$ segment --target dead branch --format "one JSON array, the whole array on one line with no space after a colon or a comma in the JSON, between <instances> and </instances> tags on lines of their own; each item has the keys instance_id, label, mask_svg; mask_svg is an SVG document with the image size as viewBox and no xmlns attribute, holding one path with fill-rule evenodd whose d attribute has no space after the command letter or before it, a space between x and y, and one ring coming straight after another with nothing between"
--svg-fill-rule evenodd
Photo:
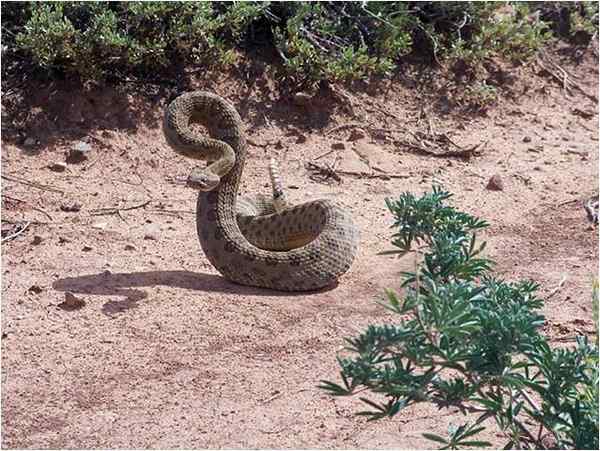
<instances>
[{"instance_id":1,"label":"dead branch","mask_svg":"<svg viewBox=\"0 0 600 451\"><path fill-rule=\"evenodd\" d=\"M598 101L597 97L588 93L577 83L573 79L578 77L563 68L544 52L540 52L537 57L537 62L540 67L558 81L562 86L565 94L569 93L569 90L573 88L577 90L586 97L594 102ZM572 78L568 78L570 74Z\"/></svg>"},{"instance_id":2,"label":"dead branch","mask_svg":"<svg viewBox=\"0 0 600 451\"><path fill-rule=\"evenodd\" d=\"M310 176L311 180L319 182L326 182L332 179L341 184L342 180L337 173L333 166L328 164L324 165L320 165L316 163L312 162L306 162L306 168L312 173Z\"/></svg>"},{"instance_id":3,"label":"dead branch","mask_svg":"<svg viewBox=\"0 0 600 451\"><path fill-rule=\"evenodd\" d=\"M437 157L449 157L470 158L478 153L478 149L488 143L486 142L482 142L471 147L467 148L460 147L455 143L444 133L432 135L430 139L424 139L422 133L408 132L414 136L414 140L405 139L400 142L406 146L420 153ZM441 140L443 144L451 144L458 150L441 150L441 145L435 141L439 141Z\"/></svg>"},{"instance_id":4,"label":"dead branch","mask_svg":"<svg viewBox=\"0 0 600 451\"><path fill-rule=\"evenodd\" d=\"M32 222L28 221L23 225L22 225L20 229L16 232L4 238L2 238L1 243L4 243L10 240L14 239L20 235L28 228L31 223Z\"/></svg>"},{"instance_id":5,"label":"dead branch","mask_svg":"<svg viewBox=\"0 0 600 451\"><path fill-rule=\"evenodd\" d=\"M409 178L410 174L388 173L379 173L371 172L371 173L355 171L347 171L334 169L331 165L322 165L312 162L307 162L306 166L308 170L313 172L310 179L320 182L324 182L331 178L339 182L342 182L340 175L354 176L358 178L375 179L380 179L387 180L399 178Z\"/></svg>"},{"instance_id":6,"label":"dead branch","mask_svg":"<svg viewBox=\"0 0 600 451\"><path fill-rule=\"evenodd\" d=\"M41 190L55 192L60 194L64 194L64 191L54 187L47 185L42 184L17 177L6 175L2 175L1 178L18 183L33 187Z\"/></svg>"},{"instance_id":7,"label":"dead branch","mask_svg":"<svg viewBox=\"0 0 600 451\"><path fill-rule=\"evenodd\" d=\"M314 160L317 160L326 156L336 151L333 149L332 149L314 158Z\"/></svg>"},{"instance_id":8,"label":"dead branch","mask_svg":"<svg viewBox=\"0 0 600 451\"><path fill-rule=\"evenodd\" d=\"M126 211L142 208L148 205L152 200L148 200L141 204L128 207L118 208L120 207L112 207L96 209L91 210L90 213L93 216L106 215L110 215L115 214L120 215L121 212Z\"/></svg>"},{"instance_id":9,"label":"dead branch","mask_svg":"<svg viewBox=\"0 0 600 451\"><path fill-rule=\"evenodd\" d=\"M555 288L546 296L545 301L547 301L552 297L558 293L565 283L567 279L566 275L563 275L563 276L558 284L556 288Z\"/></svg>"},{"instance_id":10,"label":"dead branch","mask_svg":"<svg viewBox=\"0 0 600 451\"><path fill-rule=\"evenodd\" d=\"M325 137L335 132L345 130L351 128L356 128L361 127L359 128L364 128L365 126L364 124L356 123L346 123L348 124L343 124L335 127L331 129L325 133Z\"/></svg>"},{"instance_id":11,"label":"dead branch","mask_svg":"<svg viewBox=\"0 0 600 451\"><path fill-rule=\"evenodd\" d=\"M371 173L351 171L342 171L338 170L337 173L344 175L355 176L358 178L377 179L381 179L386 180L402 178L409 178L410 176L409 174L389 173Z\"/></svg>"},{"instance_id":12,"label":"dead branch","mask_svg":"<svg viewBox=\"0 0 600 451\"><path fill-rule=\"evenodd\" d=\"M52 216L44 210L41 208L35 206L28 202L18 198L15 198L11 196L2 193L2 197L28 205L34 210L39 212L45 215L50 221L54 220Z\"/></svg>"}]
</instances>

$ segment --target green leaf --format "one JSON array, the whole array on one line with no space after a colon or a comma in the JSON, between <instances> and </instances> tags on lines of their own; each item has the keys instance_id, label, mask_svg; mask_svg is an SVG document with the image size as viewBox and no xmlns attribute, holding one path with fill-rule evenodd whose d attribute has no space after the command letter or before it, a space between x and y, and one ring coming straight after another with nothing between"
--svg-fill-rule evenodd
<instances>
[{"instance_id":1,"label":"green leaf","mask_svg":"<svg viewBox=\"0 0 600 451\"><path fill-rule=\"evenodd\" d=\"M449 443L447 440L440 436L435 434L429 433L422 433L422 437L423 436L428 439L436 442L444 444L448 444Z\"/></svg>"},{"instance_id":2,"label":"green leaf","mask_svg":"<svg viewBox=\"0 0 600 451\"><path fill-rule=\"evenodd\" d=\"M484 447L488 447L493 445L489 442L485 441L461 441L457 444L461 446L465 446Z\"/></svg>"}]
</instances>

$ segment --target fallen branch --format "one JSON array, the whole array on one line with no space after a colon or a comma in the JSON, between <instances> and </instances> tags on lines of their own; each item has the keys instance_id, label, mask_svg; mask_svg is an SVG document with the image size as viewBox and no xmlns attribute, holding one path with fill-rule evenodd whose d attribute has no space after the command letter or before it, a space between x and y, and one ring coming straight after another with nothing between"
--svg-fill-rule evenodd
<instances>
[{"instance_id":1,"label":"fallen branch","mask_svg":"<svg viewBox=\"0 0 600 451\"><path fill-rule=\"evenodd\" d=\"M422 139L418 142L407 140L401 141L402 143L418 152L436 157L449 157L470 158L479 152L476 151L483 145L487 144L487 142L483 142L475 145L469 148L462 148L455 144L446 136L447 142L454 145L459 150L436 150L435 147L441 147L435 143L435 146L428 147L424 145Z\"/></svg>"},{"instance_id":2,"label":"fallen branch","mask_svg":"<svg viewBox=\"0 0 600 451\"><path fill-rule=\"evenodd\" d=\"M339 182L342 182L340 175L353 176L358 178L379 179L388 180L398 178L409 178L410 174L386 173L377 173L373 172L371 173L356 171L352 171L338 170L329 165L322 165L312 162L307 162L306 166L308 170L314 172L310 179L317 181L327 181L330 177Z\"/></svg>"},{"instance_id":3,"label":"fallen branch","mask_svg":"<svg viewBox=\"0 0 600 451\"><path fill-rule=\"evenodd\" d=\"M560 281L556 288L555 288L546 296L545 301L549 300L552 297L558 293L565 283L567 279L567 278L564 274Z\"/></svg>"},{"instance_id":4,"label":"fallen branch","mask_svg":"<svg viewBox=\"0 0 600 451\"><path fill-rule=\"evenodd\" d=\"M323 166L313 162L306 162L306 168L314 173L310 175L310 179L319 182L325 182L329 180L329 179L333 179L339 183L343 181L341 179L334 168L330 165Z\"/></svg>"},{"instance_id":5,"label":"fallen branch","mask_svg":"<svg viewBox=\"0 0 600 451\"><path fill-rule=\"evenodd\" d=\"M350 171L338 171L336 172L343 175L356 176L357 178L380 179L387 180L392 179L405 178L409 178L410 176L409 174L387 173L370 173Z\"/></svg>"},{"instance_id":6,"label":"fallen branch","mask_svg":"<svg viewBox=\"0 0 600 451\"><path fill-rule=\"evenodd\" d=\"M20 229L16 232L4 238L2 238L1 243L4 243L10 240L14 239L20 235L28 228L31 223L32 222L28 221L23 225L22 225Z\"/></svg>"},{"instance_id":7,"label":"fallen branch","mask_svg":"<svg viewBox=\"0 0 600 451\"><path fill-rule=\"evenodd\" d=\"M326 156L336 151L333 149L332 149L314 158L314 160L317 160Z\"/></svg>"},{"instance_id":8,"label":"fallen branch","mask_svg":"<svg viewBox=\"0 0 600 451\"><path fill-rule=\"evenodd\" d=\"M335 127L326 132L325 131L325 136L327 136L335 132L345 130L351 128L356 128L361 127L359 128L364 128L365 126L364 124L356 123L346 123L348 124L343 124Z\"/></svg>"},{"instance_id":9,"label":"fallen branch","mask_svg":"<svg viewBox=\"0 0 600 451\"><path fill-rule=\"evenodd\" d=\"M594 102L598 101L597 97L591 94L588 94L579 84L571 79L577 77L573 74L570 74L572 78L569 78L569 73L547 55L547 54L543 52L538 55L537 61L540 67L558 81L562 85L564 93L567 94L571 88L575 88L586 97Z\"/></svg>"},{"instance_id":10,"label":"fallen branch","mask_svg":"<svg viewBox=\"0 0 600 451\"><path fill-rule=\"evenodd\" d=\"M48 185L44 185L36 182L32 182L28 180L17 177L5 175L2 175L1 178L18 183L33 187L41 190L55 192L60 194L64 194L64 191L54 187Z\"/></svg>"},{"instance_id":11,"label":"fallen branch","mask_svg":"<svg viewBox=\"0 0 600 451\"><path fill-rule=\"evenodd\" d=\"M120 215L121 212L126 211L142 208L148 205L152 200L148 200L141 204L128 207L118 208L120 207L112 207L89 210L92 216L107 215L115 214Z\"/></svg>"},{"instance_id":12,"label":"fallen branch","mask_svg":"<svg viewBox=\"0 0 600 451\"><path fill-rule=\"evenodd\" d=\"M37 211L43 214L49 219L53 222L53 217L44 210L40 208L35 206L28 202L18 198L15 198L11 196L2 193L2 197L15 201L23 203L30 206L33 210Z\"/></svg>"}]
</instances>

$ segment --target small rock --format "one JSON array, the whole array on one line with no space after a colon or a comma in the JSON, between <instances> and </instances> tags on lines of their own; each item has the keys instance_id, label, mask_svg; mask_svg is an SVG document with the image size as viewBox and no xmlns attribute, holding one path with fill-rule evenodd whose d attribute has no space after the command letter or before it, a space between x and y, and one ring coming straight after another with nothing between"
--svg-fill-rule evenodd
<instances>
[{"instance_id":1,"label":"small rock","mask_svg":"<svg viewBox=\"0 0 600 451\"><path fill-rule=\"evenodd\" d=\"M283 149L283 145L281 140L279 140L274 144L274 148L278 150L279 150Z\"/></svg>"},{"instance_id":2,"label":"small rock","mask_svg":"<svg viewBox=\"0 0 600 451\"><path fill-rule=\"evenodd\" d=\"M307 139L306 135L302 134L299 134L297 135L296 144L301 144L306 142L307 140Z\"/></svg>"},{"instance_id":3,"label":"small rock","mask_svg":"<svg viewBox=\"0 0 600 451\"><path fill-rule=\"evenodd\" d=\"M146 240L152 240L157 241L159 236L161 232L159 227L156 225L152 225L154 226L149 226L145 227L145 231L144 238Z\"/></svg>"},{"instance_id":4,"label":"small rock","mask_svg":"<svg viewBox=\"0 0 600 451\"><path fill-rule=\"evenodd\" d=\"M63 237L59 236L59 241L58 239L59 244L68 243L72 241L68 239Z\"/></svg>"},{"instance_id":5,"label":"small rock","mask_svg":"<svg viewBox=\"0 0 600 451\"><path fill-rule=\"evenodd\" d=\"M83 141L78 141L68 152L66 158L67 163L72 164L79 163L87 159L87 155L92 149L90 144Z\"/></svg>"},{"instance_id":6,"label":"small rock","mask_svg":"<svg viewBox=\"0 0 600 451\"><path fill-rule=\"evenodd\" d=\"M41 244L43 240L41 236L35 235L31 243L33 245L37 245Z\"/></svg>"},{"instance_id":7,"label":"small rock","mask_svg":"<svg viewBox=\"0 0 600 451\"><path fill-rule=\"evenodd\" d=\"M43 290L40 286L36 285L32 285L32 286L28 288L28 292L29 292L37 294L41 293Z\"/></svg>"},{"instance_id":8,"label":"small rock","mask_svg":"<svg viewBox=\"0 0 600 451\"><path fill-rule=\"evenodd\" d=\"M381 141L386 142L388 141L388 137L385 131L386 130L376 130L373 134L373 139Z\"/></svg>"},{"instance_id":9,"label":"small rock","mask_svg":"<svg viewBox=\"0 0 600 451\"><path fill-rule=\"evenodd\" d=\"M362 139L366 137L366 134L363 129L359 128L355 128L351 130L348 140L350 141L354 141Z\"/></svg>"},{"instance_id":10,"label":"small rock","mask_svg":"<svg viewBox=\"0 0 600 451\"><path fill-rule=\"evenodd\" d=\"M91 151L92 149L91 145L88 143L84 141L79 141L72 146L72 150L82 153L86 153Z\"/></svg>"},{"instance_id":11,"label":"small rock","mask_svg":"<svg viewBox=\"0 0 600 451\"><path fill-rule=\"evenodd\" d=\"M64 310L76 310L84 306L85 302L83 299L76 297L73 293L69 292L65 292L65 299L62 303L58 304L58 307Z\"/></svg>"},{"instance_id":12,"label":"small rock","mask_svg":"<svg viewBox=\"0 0 600 451\"><path fill-rule=\"evenodd\" d=\"M80 204L76 202L72 204L61 204L60 206L60 210L66 212L79 212L81 209L81 204Z\"/></svg>"},{"instance_id":13,"label":"small rock","mask_svg":"<svg viewBox=\"0 0 600 451\"><path fill-rule=\"evenodd\" d=\"M589 119L593 117L594 117L595 113L591 110L582 110L578 108L575 108L571 110L571 111L573 115L579 116L585 119Z\"/></svg>"},{"instance_id":14,"label":"small rock","mask_svg":"<svg viewBox=\"0 0 600 451\"><path fill-rule=\"evenodd\" d=\"M287 188L292 189L299 189L299 186L295 185L288 185Z\"/></svg>"},{"instance_id":15,"label":"small rock","mask_svg":"<svg viewBox=\"0 0 600 451\"><path fill-rule=\"evenodd\" d=\"M489 180L486 189L496 191L503 191L504 189L504 185L502 180L500 176L498 175L493 175Z\"/></svg>"},{"instance_id":16,"label":"small rock","mask_svg":"<svg viewBox=\"0 0 600 451\"><path fill-rule=\"evenodd\" d=\"M306 93L300 92L294 94L293 99L295 104L302 106L307 106L311 104L313 100L312 96Z\"/></svg>"},{"instance_id":17,"label":"small rock","mask_svg":"<svg viewBox=\"0 0 600 451\"><path fill-rule=\"evenodd\" d=\"M58 172L63 172L66 170L67 166L65 163L57 162L58 163L53 163L48 166L48 167L51 171Z\"/></svg>"},{"instance_id":18,"label":"small rock","mask_svg":"<svg viewBox=\"0 0 600 451\"><path fill-rule=\"evenodd\" d=\"M331 144L331 148L335 150L341 150L345 149L345 147L344 143L340 142L336 142Z\"/></svg>"},{"instance_id":19,"label":"small rock","mask_svg":"<svg viewBox=\"0 0 600 451\"><path fill-rule=\"evenodd\" d=\"M523 138L523 142L526 143L530 143L532 140L533 139L529 136L524 136Z\"/></svg>"},{"instance_id":20,"label":"small rock","mask_svg":"<svg viewBox=\"0 0 600 451\"><path fill-rule=\"evenodd\" d=\"M82 249L82 251L87 252L87 251L91 251L93 249L92 247L88 245L84 245Z\"/></svg>"},{"instance_id":21,"label":"small rock","mask_svg":"<svg viewBox=\"0 0 600 451\"><path fill-rule=\"evenodd\" d=\"M37 140L33 138L29 137L27 137L24 142L24 146L27 147L33 147L37 145Z\"/></svg>"},{"instance_id":22,"label":"small rock","mask_svg":"<svg viewBox=\"0 0 600 451\"><path fill-rule=\"evenodd\" d=\"M136 247L130 244L126 244L124 248L126 250L136 250Z\"/></svg>"}]
</instances>

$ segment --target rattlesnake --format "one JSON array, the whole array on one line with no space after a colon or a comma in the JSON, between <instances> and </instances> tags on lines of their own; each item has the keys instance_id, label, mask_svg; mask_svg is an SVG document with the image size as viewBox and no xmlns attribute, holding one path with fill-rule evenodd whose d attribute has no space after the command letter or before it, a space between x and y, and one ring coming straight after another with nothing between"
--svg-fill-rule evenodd
<instances>
[{"instance_id":1,"label":"rattlesnake","mask_svg":"<svg viewBox=\"0 0 600 451\"><path fill-rule=\"evenodd\" d=\"M206 168L196 167L188 178L187 185L199 191L196 215L197 230L201 246L210 263L227 279L240 284L289 291L313 290L333 285L339 277L349 269L357 252L359 235L358 230L347 210L331 200L316 200L289 207L281 190L276 168L271 164L274 199L258 196L238 199L238 188L245 161L247 150L241 119L235 108L222 98L211 93L197 91L183 94L171 102L167 108L163 124L163 130L168 144L178 153L184 156L210 162ZM198 121L206 127L211 138L199 136L190 129L190 121Z\"/></svg>"}]
</instances>

